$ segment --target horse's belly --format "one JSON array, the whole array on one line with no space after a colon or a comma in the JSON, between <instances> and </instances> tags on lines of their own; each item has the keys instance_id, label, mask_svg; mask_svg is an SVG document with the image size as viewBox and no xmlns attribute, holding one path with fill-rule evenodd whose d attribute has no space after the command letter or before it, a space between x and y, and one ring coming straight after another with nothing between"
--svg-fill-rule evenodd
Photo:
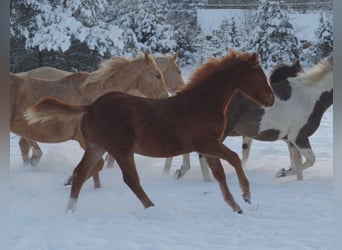
<instances>
[{"instance_id":1,"label":"horse's belly","mask_svg":"<svg viewBox=\"0 0 342 250\"><path fill-rule=\"evenodd\" d=\"M63 142L74 138L76 128L75 123L71 122L67 124L59 121L49 121L42 123L40 123L29 125L24 121L14 121L11 125L11 131L16 134L20 136L29 138L33 140L41 142L50 143Z\"/></svg>"}]
</instances>

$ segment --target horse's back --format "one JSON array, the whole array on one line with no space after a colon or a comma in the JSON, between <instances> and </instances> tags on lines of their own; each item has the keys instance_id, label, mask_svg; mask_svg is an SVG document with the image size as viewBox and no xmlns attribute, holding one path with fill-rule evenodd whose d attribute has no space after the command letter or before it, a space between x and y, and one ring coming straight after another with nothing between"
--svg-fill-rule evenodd
<instances>
[{"instance_id":1,"label":"horse's back","mask_svg":"<svg viewBox=\"0 0 342 250\"><path fill-rule=\"evenodd\" d=\"M49 80L57 80L72 74L74 73L47 66L43 66L43 67L36 68L26 72L22 72L17 74L17 75L22 76L27 76L29 77L42 79Z\"/></svg>"}]
</instances>

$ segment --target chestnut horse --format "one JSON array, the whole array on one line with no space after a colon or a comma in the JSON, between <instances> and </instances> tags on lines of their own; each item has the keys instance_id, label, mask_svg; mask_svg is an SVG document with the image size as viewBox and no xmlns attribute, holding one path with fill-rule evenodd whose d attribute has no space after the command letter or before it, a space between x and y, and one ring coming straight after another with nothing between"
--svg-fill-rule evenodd
<instances>
[{"instance_id":1,"label":"chestnut horse","mask_svg":"<svg viewBox=\"0 0 342 250\"><path fill-rule=\"evenodd\" d=\"M103 95L90 105L69 105L52 98L46 98L26 111L25 118L32 124L56 119L69 120L82 117L81 128L85 140L86 148L82 159L74 171L68 210L75 211L79 193L83 184L93 171L95 163L102 159L102 155L107 151L115 158L122 172L124 181L132 190L146 208L154 205L141 187L134 160L134 153L155 157L167 157L196 151L208 156L221 158L228 161L235 168L243 194L244 201L250 202L250 196L249 183L242 168L240 159L236 153L232 151L221 142L226 122L226 111L233 96L240 91L260 105L271 106L274 102L274 95L266 76L258 61L257 54L232 52L221 58L213 58L196 71L184 89L174 96L160 100L133 96L124 93L114 92ZM238 213L242 213L240 206L236 203L227 186L224 170L221 166L211 168L213 174L218 181L225 201Z\"/></svg>"},{"instance_id":2,"label":"chestnut horse","mask_svg":"<svg viewBox=\"0 0 342 250\"><path fill-rule=\"evenodd\" d=\"M140 92L147 96L155 98L167 97L168 95L162 75L154 59L146 53L141 57L136 59L117 58L104 61L99 69L91 73L79 72L81 73L75 73L58 80L51 81L26 77L21 77L10 73L10 107L11 111L10 124L10 131L33 142L37 141L49 143L55 143L70 140L77 140L84 149L85 145L80 128L80 120L79 118L68 121L52 120L44 124L29 125L23 116L23 112L43 97L50 96L58 98L69 103L78 104L88 104L92 102L101 95L114 90L126 92L133 88L138 88ZM42 154L36 151L33 151L32 159L23 158L25 162L34 161L33 164L36 164ZM98 174L96 174L95 186L99 188L100 184ZM102 167L103 161L98 163L98 168ZM29 147L23 155L28 156Z\"/></svg>"},{"instance_id":3,"label":"chestnut horse","mask_svg":"<svg viewBox=\"0 0 342 250\"><path fill-rule=\"evenodd\" d=\"M185 84L181 74L181 71L176 62L177 56L178 58L178 53L174 54L167 54L164 56L152 56L157 64L163 75L168 92L173 93L177 90L184 88ZM74 73L50 67L43 66L26 72L22 72L15 75L48 80L58 80L67 76L68 76ZM42 151L38 144L34 141L23 137L20 137L19 143L23 160L25 164L31 163L33 165L37 165L42 155ZM143 95L139 89L139 85L135 85L127 91L129 94L138 95ZM107 162L107 166L113 166L114 160L111 156L106 157ZM30 160L29 153L31 147L33 154ZM161 92L161 96L164 97L165 91ZM66 184L69 182L67 180ZM144 92L146 96L146 92Z\"/></svg>"},{"instance_id":4,"label":"chestnut horse","mask_svg":"<svg viewBox=\"0 0 342 250\"><path fill-rule=\"evenodd\" d=\"M291 63L291 65L283 63L278 64L272 71L270 75L270 82L272 87L278 85L278 83L285 83L287 78L297 76L299 72L304 72L298 60ZM234 97L230 106L228 110L227 116L229 119L228 124L234 124L237 119L239 115L244 115L243 111L246 109L241 109L239 103L241 100L243 103L246 98L239 94ZM190 156L187 154L183 156L183 163L180 169L175 170L174 178L179 179L185 175L190 169ZM249 155L250 146L253 139L243 136L242 163L244 167ZM200 154L199 156L200 163L203 179L205 181L211 181L210 173L204 159ZM171 164L173 158L171 157L166 159L163 170L164 173L170 173ZM250 104L255 106L256 104L247 100L246 105ZM229 133L230 136L238 135L240 134ZM228 129L231 130L231 128Z\"/></svg>"},{"instance_id":5,"label":"chestnut horse","mask_svg":"<svg viewBox=\"0 0 342 250\"><path fill-rule=\"evenodd\" d=\"M249 151L249 147L252 139L264 141L271 141L282 140L287 143L290 152L291 166L287 169L283 168L277 172L276 177L283 177L296 174L297 180L303 180L303 175L302 171L311 166L315 163L315 155L311 147L309 137L316 131L320 124L323 114L333 103L333 65L332 57L328 57L323 59L310 69L299 73L297 77L287 79L282 82L277 82L272 85L276 98L273 106L266 108L261 107L247 99L240 94L237 94L228 108L227 123L223 138L233 135L244 135L243 151ZM207 168L205 161L200 161L202 169ZM247 160L249 152L243 152L243 157ZM209 162L212 164L221 164L218 160ZM302 163L302 156L307 160Z\"/></svg>"}]
</instances>

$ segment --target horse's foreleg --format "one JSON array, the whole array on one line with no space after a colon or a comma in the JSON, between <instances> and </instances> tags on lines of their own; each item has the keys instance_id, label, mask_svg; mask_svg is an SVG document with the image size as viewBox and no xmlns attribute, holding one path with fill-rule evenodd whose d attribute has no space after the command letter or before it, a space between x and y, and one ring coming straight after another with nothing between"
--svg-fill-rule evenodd
<instances>
[{"instance_id":1,"label":"horse's foreleg","mask_svg":"<svg viewBox=\"0 0 342 250\"><path fill-rule=\"evenodd\" d=\"M131 187L130 188L138 198L141 202L145 208L147 208L151 206L154 206L153 202L152 202L144 191L140 183L139 177L135 166L133 154L130 155L117 157L116 158L117 162L121 170L123 175L123 179L127 186Z\"/></svg>"},{"instance_id":2,"label":"horse's foreleg","mask_svg":"<svg viewBox=\"0 0 342 250\"><path fill-rule=\"evenodd\" d=\"M21 137L20 136L19 143L20 149L21 151L22 159L25 165L29 165L30 163L29 154L30 146L28 142L25 138Z\"/></svg>"},{"instance_id":3,"label":"horse's foreleg","mask_svg":"<svg viewBox=\"0 0 342 250\"><path fill-rule=\"evenodd\" d=\"M227 161L233 166L237 174L240 186L243 192L243 197L246 202L250 203L250 199L249 182L243 170L242 166L241 161L238 155L227 147L221 142L215 142L217 143L208 144L206 148L206 152L202 152L214 157L223 159Z\"/></svg>"},{"instance_id":4,"label":"horse's foreleg","mask_svg":"<svg viewBox=\"0 0 342 250\"><path fill-rule=\"evenodd\" d=\"M176 179L179 179L183 177L190 169L190 154L184 154L183 157L183 162L181 168L177 170L176 171L174 175L175 180Z\"/></svg>"},{"instance_id":5,"label":"horse's foreleg","mask_svg":"<svg viewBox=\"0 0 342 250\"><path fill-rule=\"evenodd\" d=\"M250 153L251 146L252 142L252 138L244 136L242 138L243 142L242 143L242 165L245 169L246 167L246 163L249 157Z\"/></svg>"},{"instance_id":6,"label":"horse's foreleg","mask_svg":"<svg viewBox=\"0 0 342 250\"><path fill-rule=\"evenodd\" d=\"M166 158L165 163L163 169L163 173L168 174L170 173L171 164L173 159L173 157L168 157L170 158Z\"/></svg>"},{"instance_id":7,"label":"horse's foreleg","mask_svg":"<svg viewBox=\"0 0 342 250\"><path fill-rule=\"evenodd\" d=\"M70 195L69 203L67 207L67 211L71 211L72 212L76 211L76 206L80 191L83 184L91 175L93 169L96 163L98 163L102 156L104 152L104 150L98 147L94 146L90 147L88 147L85 151L83 156L80 162L74 170L73 173L72 181L72 185Z\"/></svg>"},{"instance_id":8,"label":"horse's foreleg","mask_svg":"<svg viewBox=\"0 0 342 250\"><path fill-rule=\"evenodd\" d=\"M215 179L218 181L220 188L222 194L225 202L230 206L231 206L234 212L242 213L242 209L240 207L235 201L228 187L226 180L226 178L223 167L219 159L212 158L210 157L206 157L206 160L210 168Z\"/></svg>"}]
</instances>

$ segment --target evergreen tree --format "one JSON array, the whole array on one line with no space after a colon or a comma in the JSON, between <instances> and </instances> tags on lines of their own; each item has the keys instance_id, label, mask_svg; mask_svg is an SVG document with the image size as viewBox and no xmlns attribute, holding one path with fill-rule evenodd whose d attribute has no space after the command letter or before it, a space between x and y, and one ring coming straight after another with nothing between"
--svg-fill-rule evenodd
<instances>
[{"instance_id":1,"label":"evergreen tree","mask_svg":"<svg viewBox=\"0 0 342 250\"><path fill-rule=\"evenodd\" d=\"M248 39L246 44L244 45L247 50L259 53L258 54L261 62L265 68L273 67L276 64L282 61L287 61L297 59L299 58L299 50L298 41L294 33L293 28L285 11L280 9L280 3L275 1L260 0L260 4L256 13L254 16L252 28L250 34L248 34Z\"/></svg>"},{"instance_id":2,"label":"evergreen tree","mask_svg":"<svg viewBox=\"0 0 342 250\"><path fill-rule=\"evenodd\" d=\"M40 1L22 0L19 5L13 5L11 11L16 12L25 13L24 9L30 9L28 22L15 22L16 15L11 13L11 36L14 40L23 42L27 50L33 50L34 54L30 55L38 60L38 65L33 64L31 68L47 65L53 65L60 68L68 70L93 70L97 67L100 57L120 54L123 47L122 36L122 30L113 23L105 22L101 13L107 6L107 0L68 0L60 1L44 0ZM14 59L16 56L10 56Z\"/></svg>"},{"instance_id":3,"label":"evergreen tree","mask_svg":"<svg viewBox=\"0 0 342 250\"><path fill-rule=\"evenodd\" d=\"M175 32L172 26L166 23L165 15L163 12L162 2L154 3L156 2L151 2L144 0L146 1L132 1L135 3L127 7L125 12L120 15L119 20L120 25L125 32L123 33L125 44L125 53L134 54L140 53L140 51L144 51L152 53L160 53L164 54L170 52L175 52L177 48L177 43L175 39Z\"/></svg>"},{"instance_id":4,"label":"evergreen tree","mask_svg":"<svg viewBox=\"0 0 342 250\"><path fill-rule=\"evenodd\" d=\"M319 22L319 26L315 32L315 34L317 38L317 53L320 57L324 57L328 55L333 49L333 39L332 28L332 24L328 18L323 16L323 13L321 13Z\"/></svg>"}]
</instances>

